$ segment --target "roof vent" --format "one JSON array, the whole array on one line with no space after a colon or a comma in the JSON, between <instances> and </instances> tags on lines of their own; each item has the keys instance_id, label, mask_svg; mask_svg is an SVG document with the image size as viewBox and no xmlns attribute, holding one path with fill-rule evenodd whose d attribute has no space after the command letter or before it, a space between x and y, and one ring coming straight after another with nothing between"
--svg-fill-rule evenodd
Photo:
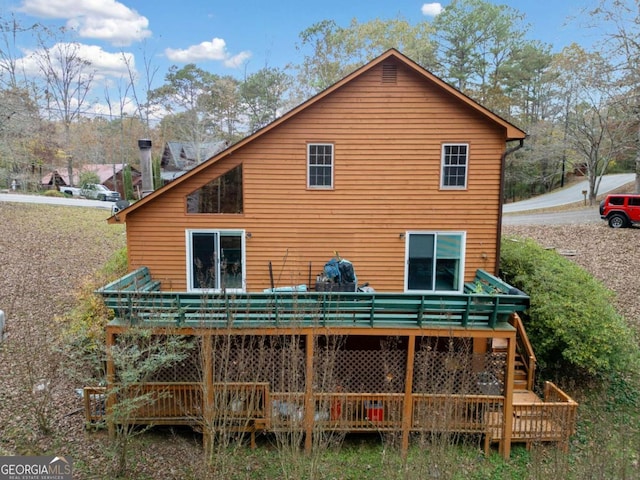
<instances>
[{"instance_id":1,"label":"roof vent","mask_svg":"<svg viewBox=\"0 0 640 480\"><path fill-rule=\"evenodd\" d=\"M382 83L387 84L397 84L397 65L394 63L386 63L382 65Z\"/></svg>"}]
</instances>

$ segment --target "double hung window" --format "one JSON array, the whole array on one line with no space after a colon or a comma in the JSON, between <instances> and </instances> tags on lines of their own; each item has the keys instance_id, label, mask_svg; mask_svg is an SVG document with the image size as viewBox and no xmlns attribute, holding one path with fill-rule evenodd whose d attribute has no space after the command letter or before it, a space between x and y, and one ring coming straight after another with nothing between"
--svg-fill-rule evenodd
<instances>
[{"instance_id":1,"label":"double hung window","mask_svg":"<svg viewBox=\"0 0 640 480\"><path fill-rule=\"evenodd\" d=\"M307 144L307 151L308 181L308 188L329 189L333 188L333 181L334 149L332 144Z\"/></svg>"},{"instance_id":2,"label":"double hung window","mask_svg":"<svg viewBox=\"0 0 640 480\"><path fill-rule=\"evenodd\" d=\"M467 187L468 157L468 152L469 148L467 144L445 144L442 148L441 188L452 188L463 189Z\"/></svg>"}]
</instances>

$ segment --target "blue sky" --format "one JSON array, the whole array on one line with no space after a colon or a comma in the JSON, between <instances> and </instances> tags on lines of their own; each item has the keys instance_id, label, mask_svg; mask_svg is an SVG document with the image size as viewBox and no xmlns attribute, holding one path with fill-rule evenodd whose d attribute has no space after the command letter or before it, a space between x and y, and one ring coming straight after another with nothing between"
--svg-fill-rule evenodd
<instances>
[{"instance_id":1,"label":"blue sky","mask_svg":"<svg viewBox=\"0 0 640 480\"><path fill-rule=\"evenodd\" d=\"M158 69L156 83L161 82L171 64L182 66L190 62L214 73L231 75L241 78L245 72L252 73L265 66L282 67L289 62L299 63L302 57L296 50L300 32L320 20L332 19L344 27L355 17L360 23L376 18L388 19L401 16L412 23L428 20L451 2L447 0L436 3L412 0L327 0L321 2L302 2L298 0L240 0L223 2L219 0L185 0L178 2L158 0L0 0L0 11L4 19L13 12L26 25L39 22L53 27L70 26L76 31L76 40L80 42L99 73L98 79L105 82L126 76L126 68L122 60L124 54L137 69L141 70L143 52ZM572 18L580 15L581 9L597 0L495 0L495 3L507 4L525 14L527 23L531 25L529 37L552 44L555 52L574 41L587 46L593 41L593 31L580 26L586 21ZM27 59L36 43L25 41L20 46L26 70L33 67Z\"/></svg>"}]
</instances>

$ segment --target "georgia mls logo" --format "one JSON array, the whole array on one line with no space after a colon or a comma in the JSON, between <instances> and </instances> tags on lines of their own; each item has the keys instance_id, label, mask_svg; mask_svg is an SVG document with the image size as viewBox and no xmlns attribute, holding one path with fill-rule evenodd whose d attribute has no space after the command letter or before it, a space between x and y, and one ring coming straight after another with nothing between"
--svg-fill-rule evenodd
<instances>
[{"instance_id":1,"label":"georgia mls logo","mask_svg":"<svg viewBox=\"0 0 640 480\"><path fill-rule=\"evenodd\" d=\"M62 456L32 457L17 456L13 457L4 456L0 458L0 480L72 480L72 460Z\"/></svg>"}]
</instances>

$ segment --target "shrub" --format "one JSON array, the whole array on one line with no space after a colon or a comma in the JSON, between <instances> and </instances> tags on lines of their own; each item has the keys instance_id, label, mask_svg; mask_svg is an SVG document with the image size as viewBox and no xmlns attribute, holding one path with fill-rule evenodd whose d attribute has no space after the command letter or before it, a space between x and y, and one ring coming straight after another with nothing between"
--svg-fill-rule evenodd
<instances>
[{"instance_id":1,"label":"shrub","mask_svg":"<svg viewBox=\"0 0 640 480\"><path fill-rule=\"evenodd\" d=\"M126 274L128 263L126 247L122 247L113 254L101 269L101 274L105 277L107 282L120 277Z\"/></svg>"},{"instance_id":2,"label":"shrub","mask_svg":"<svg viewBox=\"0 0 640 480\"><path fill-rule=\"evenodd\" d=\"M63 193L57 190L46 190L43 194L44 196L51 197L64 197L67 196Z\"/></svg>"},{"instance_id":3,"label":"shrub","mask_svg":"<svg viewBox=\"0 0 640 480\"><path fill-rule=\"evenodd\" d=\"M99 175L95 172L91 171L84 171L82 172L81 172L79 177L80 183L80 185L93 184L99 184L101 183Z\"/></svg>"},{"instance_id":4,"label":"shrub","mask_svg":"<svg viewBox=\"0 0 640 480\"><path fill-rule=\"evenodd\" d=\"M546 250L530 239L505 238L502 243L501 256L501 275L509 283L530 295L531 301L526 326L540 364L547 367L575 375L606 376L632 371L638 365L638 348L633 331L612 304L614 294L582 268L553 251Z\"/></svg>"}]
</instances>

